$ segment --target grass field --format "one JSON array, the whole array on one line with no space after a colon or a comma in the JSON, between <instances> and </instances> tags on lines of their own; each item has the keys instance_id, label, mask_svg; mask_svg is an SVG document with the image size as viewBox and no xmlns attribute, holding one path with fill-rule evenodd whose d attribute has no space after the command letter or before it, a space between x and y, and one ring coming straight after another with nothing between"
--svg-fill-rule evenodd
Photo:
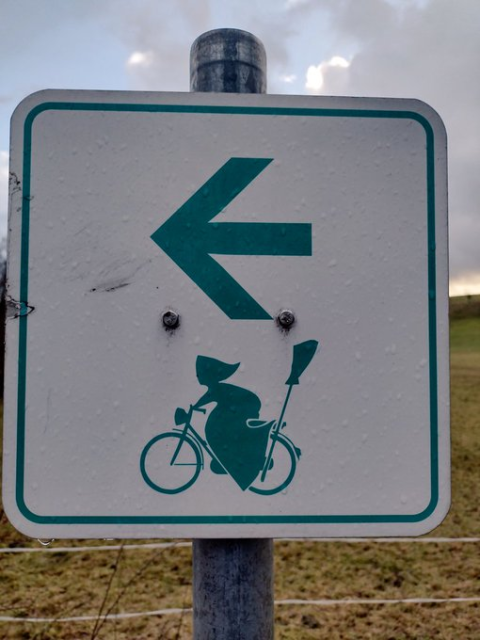
<instances>
[{"instance_id":1,"label":"grass field","mask_svg":"<svg viewBox=\"0 0 480 640\"><path fill-rule=\"evenodd\" d=\"M119 640L165 638L182 640L191 637L191 617L189 613L111 621L63 622L34 623L21 621L26 617L96 616L110 612L135 612L191 606L191 552L188 547L67 553L63 552L0 554L0 616L15 616L19 622L0 622L0 638L43 639L115 638ZM383 599L480 597L480 543L456 543L304 542L276 542L275 553L275 599L341 599L350 598ZM442 603L434 604L337 605L326 607L298 605L279 605L276 609L276 639L363 639L408 640L452 639L477 640L480 636L480 605L476 603ZM480 537L480 301L477 315L477 299L452 300L451 347L452 446L452 508L444 523L429 535L449 537ZM12 529L2 512L0 524L0 547L39 547L39 543L25 538ZM69 541L69 545L86 544L80 541Z\"/></svg>"}]
</instances>

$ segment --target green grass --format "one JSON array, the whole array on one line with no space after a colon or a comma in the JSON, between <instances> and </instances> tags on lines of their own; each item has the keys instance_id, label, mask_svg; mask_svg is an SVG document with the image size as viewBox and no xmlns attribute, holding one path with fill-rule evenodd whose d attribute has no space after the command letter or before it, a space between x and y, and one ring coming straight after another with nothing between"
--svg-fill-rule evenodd
<instances>
[{"instance_id":1,"label":"green grass","mask_svg":"<svg viewBox=\"0 0 480 640\"><path fill-rule=\"evenodd\" d=\"M480 317L477 318L467 318L455 320L452 320L450 334L451 347L452 355L463 353L480 354Z\"/></svg>"},{"instance_id":2,"label":"green grass","mask_svg":"<svg viewBox=\"0 0 480 640\"><path fill-rule=\"evenodd\" d=\"M191 605L191 553L187 548L114 552L0 555L0 615L29 616L52 616L97 614L107 592L107 609L130 612ZM275 561L275 594L277 599L458 597L479 596L480 558L477 544L360 543L300 542L276 542ZM304 639L327 640L353 639L426 640L450 639L477 640L480 636L480 607L475 604L346 606L322 608L310 606L281 606L276 609L276 638L282 640ZM452 491L452 507L444 523L430 535L451 537L480 536L480 319L471 314L472 300L454 300L455 312L451 318ZM165 616L106 623L94 634L94 623L57 623L41 625L0 623L0 638L31 639L74 639L98 637L103 639L156 638L186 639L191 637L191 616ZM38 546L37 542L24 538L12 528L3 516L0 522L0 546ZM79 540L67 544L85 544Z\"/></svg>"}]
</instances>

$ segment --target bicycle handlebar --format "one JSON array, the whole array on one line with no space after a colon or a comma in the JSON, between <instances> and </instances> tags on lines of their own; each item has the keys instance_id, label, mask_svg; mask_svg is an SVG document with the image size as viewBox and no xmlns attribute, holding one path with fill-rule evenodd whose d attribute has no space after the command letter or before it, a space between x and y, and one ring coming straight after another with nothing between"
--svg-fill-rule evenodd
<instances>
[{"instance_id":1,"label":"bicycle handlebar","mask_svg":"<svg viewBox=\"0 0 480 640\"><path fill-rule=\"evenodd\" d=\"M196 407L192 405L191 406L192 411L196 411L205 414L207 413L207 410L202 408Z\"/></svg>"}]
</instances>

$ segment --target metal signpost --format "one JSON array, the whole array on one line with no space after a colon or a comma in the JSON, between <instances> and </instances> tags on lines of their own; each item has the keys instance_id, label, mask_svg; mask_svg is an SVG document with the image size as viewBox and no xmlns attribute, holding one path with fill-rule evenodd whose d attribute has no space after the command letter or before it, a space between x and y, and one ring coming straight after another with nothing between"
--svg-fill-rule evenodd
<instances>
[{"instance_id":1,"label":"metal signpost","mask_svg":"<svg viewBox=\"0 0 480 640\"><path fill-rule=\"evenodd\" d=\"M438 525L449 507L448 286L446 182L446 135L440 118L429 106L414 100L255 95L265 89L259 41L241 31L223 43L216 32L200 37L192 51L192 93L45 91L27 97L12 118L3 503L13 525L34 537L195 537L195 567L204 589L212 574L202 574L216 539L251 539L251 544L219 543L223 553L265 568L271 561L270 537L419 535ZM214 59L207 74L201 39ZM209 89L237 91L243 85L253 94L211 93ZM201 638L201 614L196 612L197 638ZM272 581L269 569L260 582Z\"/></svg>"},{"instance_id":2,"label":"metal signpost","mask_svg":"<svg viewBox=\"0 0 480 640\"><path fill-rule=\"evenodd\" d=\"M193 541L193 627L195 640L206 640L213 635L230 640L243 639L274 640L274 599L273 540L268 538L239 539L197 539ZM267 81L266 54L262 43L250 33L232 29L222 29L205 33L192 44L190 60L190 87L192 91L227 93L260 94L266 92ZM244 167L248 170L247 179L266 168L266 161L238 158L229 162L215 177L214 185L225 192L224 200L229 201L236 193ZM233 305L226 308L223 295L219 296L217 302L228 315L237 315L235 301L245 300L244 307L251 308L251 313L262 317L266 313L244 296L244 291L237 288ZM296 225L295 229L300 238L297 242L308 256L311 252L311 225ZM258 224L254 227L244 227L243 235L246 251L258 242ZM284 246L285 234L273 240L276 224L267 224L266 250L275 242L277 247ZM242 237L242 226L238 223L230 230L236 242ZM233 191L226 191L229 171L235 186ZM212 204L209 217L216 214L219 209ZM197 228L192 237L194 243L201 235ZM207 238L213 242L213 236L207 232ZM206 279L206 287L214 279ZM198 272L195 264L191 273Z\"/></svg>"}]
</instances>

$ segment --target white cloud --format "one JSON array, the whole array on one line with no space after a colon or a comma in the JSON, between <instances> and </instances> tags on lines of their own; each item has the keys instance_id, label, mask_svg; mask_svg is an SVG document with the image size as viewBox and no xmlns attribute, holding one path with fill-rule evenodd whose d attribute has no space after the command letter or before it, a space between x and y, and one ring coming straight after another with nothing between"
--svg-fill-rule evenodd
<instances>
[{"instance_id":1,"label":"white cloud","mask_svg":"<svg viewBox=\"0 0 480 640\"><path fill-rule=\"evenodd\" d=\"M283 74L285 75L281 75L280 78L284 83L290 84L294 82L296 80L297 76L294 74Z\"/></svg>"},{"instance_id":2,"label":"white cloud","mask_svg":"<svg viewBox=\"0 0 480 640\"><path fill-rule=\"evenodd\" d=\"M333 56L329 62L328 65L332 67L336 67L347 68L350 66L350 63L344 58L340 56Z\"/></svg>"},{"instance_id":3,"label":"white cloud","mask_svg":"<svg viewBox=\"0 0 480 640\"><path fill-rule=\"evenodd\" d=\"M127 68L132 69L139 67L149 67L153 64L154 60L154 55L152 51L148 51L144 52L140 51L134 51L130 56L127 61Z\"/></svg>"},{"instance_id":4,"label":"white cloud","mask_svg":"<svg viewBox=\"0 0 480 640\"><path fill-rule=\"evenodd\" d=\"M310 0L286 0L285 4L285 8L288 10L296 7L302 5L307 5L309 1Z\"/></svg>"},{"instance_id":5,"label":"white cloud","mask_svg":"<svg viewBox=\"0 0 480 640\"><path fill-rule=\"evenodd\" d=\"M323 62L316 66L312 65L308 67L306 75L306 81L305 88L309 91L315 93L319 93L323 88L326 76L333 70L344 70L349 68L350 62L340 56L334 56L329 60Z\"/></svg>"},{"instance_id":6,"label":"white cloud","mask_svg":"<svg viewBox=\"0 0 480 640\"><path fill-rule=\"evenodd\" d=\"M470 273L463 273L461 277L451 279L449 289L450 296L480 295L480 272L472 272Z\"/></svg>"},{"instance_id":7,"label":"white cloud","mask_svg":"<svg viewBox=\"0 0 480 640\"><path fill-rule=\"evenodd\" d=\"M305 88L310 91L316 92L320 91L323 86L324 82L324 78L323 71L322 67L323 63L317 66L310 65L307 71Z\"/></svg>"}]
</instances>

